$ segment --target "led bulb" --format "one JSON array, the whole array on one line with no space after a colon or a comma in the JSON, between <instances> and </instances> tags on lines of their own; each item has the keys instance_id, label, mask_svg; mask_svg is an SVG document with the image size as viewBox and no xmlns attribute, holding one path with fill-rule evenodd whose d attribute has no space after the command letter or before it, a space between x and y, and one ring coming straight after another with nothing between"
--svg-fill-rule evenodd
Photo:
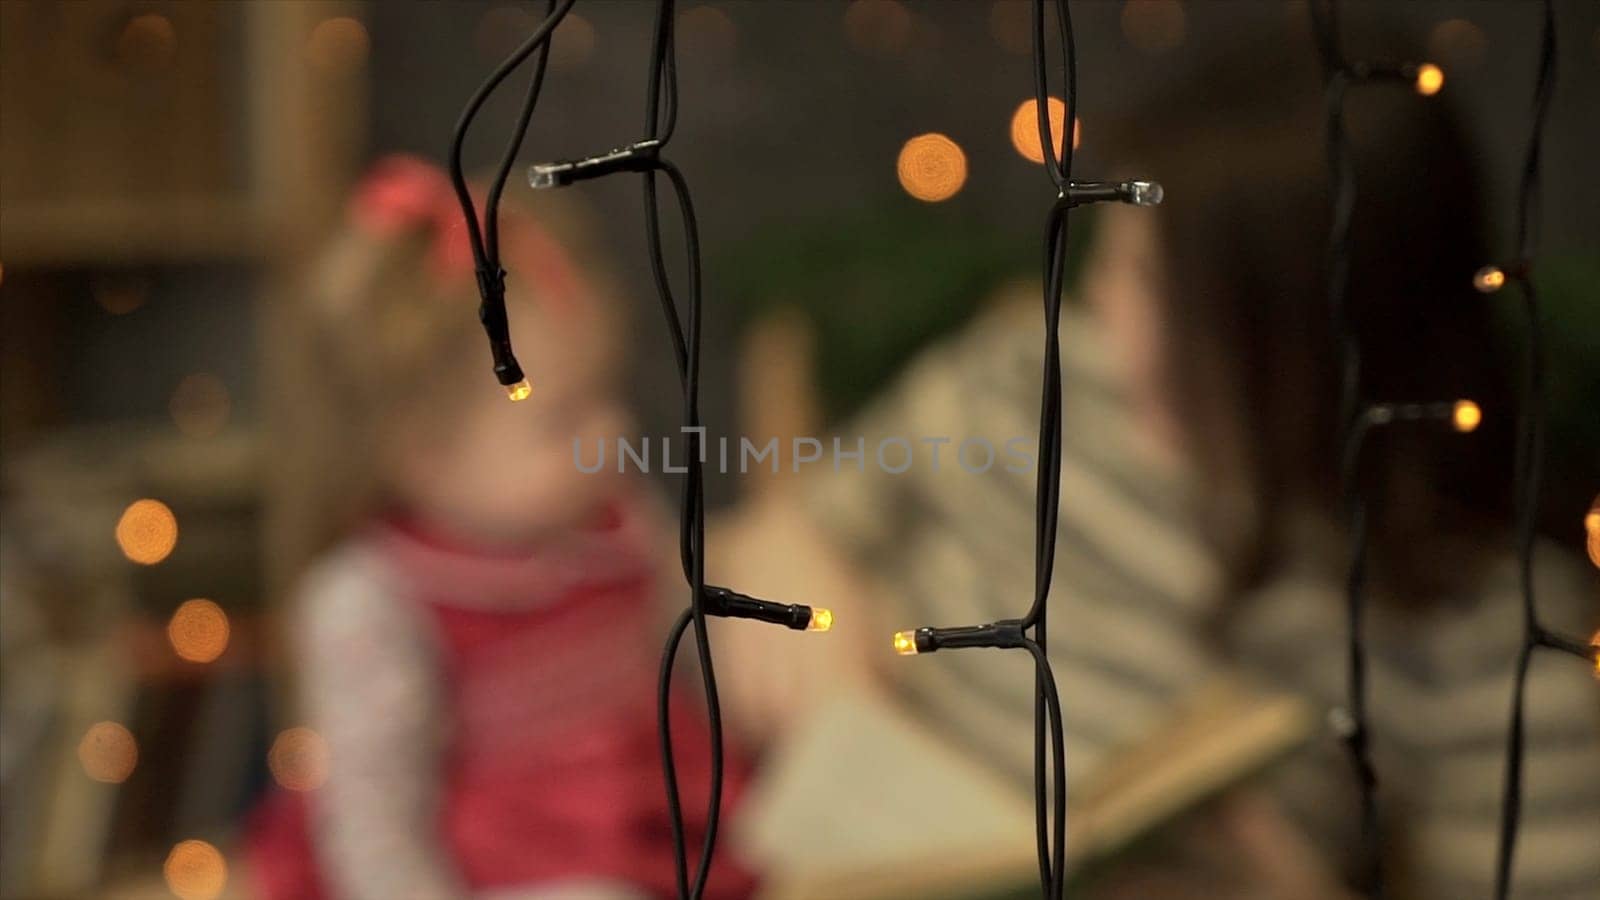
<instances>
[{"instance_id":1,"label":"led bulb","mask_svg":"<svg viewBox=\"0 0 1600 900\"><path fill-rule=\"evenodd\" d=\"M1506 284L1506 276L1503 270L1495 266L1491 265L1478 269L1473 278L1473 285L1476 290L1485 294L1495 293Z\"/></svg>"},{"instance_id":2,"label":"led bulb","mask_svg":"<svg viewBox=\"0 0 1600 900\"><path fill-rule=\"evenodd\" d=\"M1418 94L1425 96L1433 96L1441 90L1444 83L1444 73L1440 67L1431 63L1425 63L1418 67L1415 78L1415 88Z\"/></svg>"},{"instance_id":3,"label":"led bulb","mask_svg":"<svg viewBox=\"0 0 1600 900\"><path fill-rule=\"evenodd\" d=\"M1467 433L1474 431L1481 422L1482 418L1481 410L1477 404L1470 400L1458 400L1454 405L1452 415L1453 426L1458 432Z\"/></svg>"},{"instance_id":4,"label":"led bulb","mask_svg":"<svg viewBox=\"0 0 1600 900\"><path fill-rule=\"evenodd\" d=\"M828 609L815 606L812 610L810 620L806 630L817 632L825 632L831 629L834 618L833 613Z\"/></svg>"},{"instance_id":5,"label":"led bulb","mask_svg":"<svg viewBox=\"0 0 1600 900\"><path fill-rule=\"evenodd\" d=\"M1159 205L1164 200L1164 191L1160 183L1148 181L1131 181L1127 183L1129 201L1134 205L1147 207Z\"/></svg>"},{"instance_id":6,"label":"led bulb","mask_svg":"<svg viewBox=\"0 0 1600 900\"><path fill-rule=\"evenodd\" d=\"M515 402L524 400L531 396L532 390L530 382L525 378L514 384L506 386L507 394L510 400Z\"/></svg>"},{"instance_id":7,"label":"led bulb","mask_svg":"<svg viewBox=\"0 0 1600 900\"><path fill-rule=\"evenodd\" d=\"M915 633L911 631L897 631L893 637L893 645L896 653L902 655L916 655L918 651Z\"/></svg>"}]
</instances>

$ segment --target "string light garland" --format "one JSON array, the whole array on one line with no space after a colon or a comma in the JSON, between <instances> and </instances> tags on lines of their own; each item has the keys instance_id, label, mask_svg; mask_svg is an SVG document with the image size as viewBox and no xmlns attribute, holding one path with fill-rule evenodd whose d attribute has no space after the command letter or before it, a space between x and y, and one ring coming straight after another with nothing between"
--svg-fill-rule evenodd
<instances>
[{"instance_id":1,"label":"string light garland","mask_svg":"<svg viewBox=\"0 0 1600 900\"><path fill-rule=\"evenodd\" d=\"M987 648L1027 650L1035 662L1034 777L1038 863L1042 893L1049 900L1064 896L1066 849L1066 766L1060 697L1047 652L1047 611L1054 564L1060 501L1062 411L1059 327L1069 210L1090 203L1119 202L1152 207L1163 200L1161 185L1144 180L1116 184L1072 181L1073 140L1063 137L1057 150L1050 102L1046 56L1044 0L1033 0L1031 13L1034 108L1042 158L1057 195L1048 213L1045 236L1044 287L1045 350L1038 445L1039 469L1036 482L1035 589L1031 605L1024 617L976 625L941 627L926 626L893 634L892 647L900 656L925 655L944 649ZM1068 2L1054 0L1065 92L1063 122L1078 109L1075 39Z\"/></svg>"},{"instance_id":2,"label":"string light garland","mask_svg":"<svg viewBox=\"0 0 1600 900\"><path fill-rule=\"evenodd\" d=\"M1376 899L1384 894L1377 801L1378 778L1371 754L1366 685L1367 652L1364 639L1365 587L1368 511L1357 481L1365 437L1374 428L1401 421L1448 421L1461 431L1476 427L1482 416L1475 405L1362 403L1360 343L1348 305L1349 276L1353 249L1352 224L1356 198L1356 176L1352 150L1344 129L1344 99L1349 86L1370 82L1409 83L1423 96L1435 96L1444 84L1443 71L1433 64L1371 62L1348 59L1340 35L1338 0L1313 0L1309 7L1324 74L1325 134L1331 193L1332 218L1327 253L1327 295L1340 359L1341 503L1350 542L1345 588L1347 636L1347 707L1334 712L1333 722L1344 742L1357 777L1360 793L1361 848L1357 887Z\"/></svg>"},{"instance_id":3,"label":"string light garland","mask_svg":"<svg viewBox=\"0 0 1600 900\"><path fill-rule=\"evenodd\" d=\"M583 159L535 164L527 172L534 189L555 189L627 171L642 174L646 231L651 268L673 349L682 391L686 463L680 519L680 555L690 601L669 630L658 678L658 736L669 810L678 897L701 898L709 878L719 825L724 769L723 726L706 619L711 616L762 621L798 630L825 632L833 627L833 612L824 608L771 602L704 582L704 432L699 407L703 289L698 227L688 183L680 170L661 155L675 131L677 108L674 19L676 0L659 0L654 30L647 88L644 139ZM490 341L496 375L514 401L532 392L512 351L504 301L504 282L494 226L499 196L535 107L554 29L573 5L573 0L552 0L546 19L474 94L459 124L451 155L451 169L469 226L483 302L481 315ZM670 703L672 674L684 633L693 629L710 733L710 781L705 832L696 868L689 869L682 806L671 739ZM539 55L514 135L491 187L481 239L470 195L461 176L460 152L465 132L486 97L508 74L535 52ZM689 286L686 316L681 314L667 275L656 180L657 173L666 175L680 209Z\"/></svg>"},{"instance_id":4,"label":"string light garland","mask_svg":"<svg viewBox=\"0 0 1600 900\"><path fill-rule=\"evenodd\" d=\"M1362 857L1361 888L1374 898L1383 894L1376 772L1370 754L1365 685L1366 651L1363 638L1366 507L1357 482L1360 451L1365 435L1374 427L1402 421L1445 420L1459 432L1471 432L1480 424L1483 414L1474 402L1362 405L1360 348L1348 308L1347 297L1356 184L1353 161L1343 126L1343 99L1349 85L1367 81L1410 81L1421 96L1435 96L1445 84L1444 72L1435 64L1392 64L1351 61L1344 55L1339 30L1337 0L1314 0L1310 9L1325 72L1326 132L1333 214L1328 253L1328 294L1341 348L1341 417L1344 449L1341 482L1351 546L1347 583L1348 655L1348 709L1337 711L1336 722L1351 756L1361 788ZM1563 651L1600 665L1600 635L1590 644L1549 631L1538 619L1533 586L1533 561L1543 435L1543 345L1531 272L1535 246L1531 218L1538 185L1540 145L1554 79L1555 55L1554 17L1550 0L1543 0L1543 24L1532 128L1528 142L1518 201L1517 259L1508 264L1483 266L1472 277L1472 286L1481 293L1494 294L1510 283L1518 284L1525 301L1528 330L1513 478L1516 507L1514 521L1524 620L1523 642L1518 654L1508 741L1506 776L1496 868L1495 898L1504 900L1509 894L1520 808L1524 740L1523 715L1526 676L1533 651L1540 647Z\"/></svg>"},{"instance_id":5,"label":"string light garland","mask_svg":"<svg viewBox=\"0 0 1600 900\"><path fill-rule=\"evenodd\" d=\"M1513 684L1499 835L1497 846L1494 897L1503 900L1510 896L1520 820L1525 742L1525 700L1527 675L1534 652L1541 647L1569 654L1591 663L1600 673L1600 632L1590 642L1556 633L1541 622L1535 597L1534 564L1544 438L1545 356L1538 298L1532 276L1538 241L1534 220L1539 192L1543 135L1554 87L1557 53L1553 0L1542 0L1540 41L1531 120L1518 190L1514 261L1482 267L1474 276L1473 285L1478 291L1492 295L1509 283L1516 284L1523 301L1526 329L1518 427L1513 466L1514 520L1523 627Z\"/></svg>"}]
</instances>

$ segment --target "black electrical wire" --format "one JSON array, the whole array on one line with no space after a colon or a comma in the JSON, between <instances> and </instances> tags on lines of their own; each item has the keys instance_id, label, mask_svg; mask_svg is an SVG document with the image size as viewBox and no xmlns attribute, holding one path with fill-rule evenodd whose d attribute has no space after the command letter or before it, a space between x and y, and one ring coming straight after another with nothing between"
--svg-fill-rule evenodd
<instances>
[{"instance_id":1,"label":"black electrical wire","mask_svg":"<svg viewBox=\"0 0 1600 900\"><path fill-rule=\"evenodd\" d=\"M1599 651L1547 629L1539 620L1535 594L1534 561L1541 483L1544 431L1545 365L1540 308L1532 274L1537 247L1536 217L1540 184L1540 160L1543 135L1555 82L1557 48L1553 2L1543 0L1540 44L1532 116L1519 184L1515 246L1517 256L1505 274L1519 287L1527 321L1513 477L1515 500L1514 525L1523 618L1522 642L1517 657L1507 741L1506 765L1495 875L1495 898L1503 900L1510 895L1520 820L1525 748L1525 699L1527 674L1534 652L1541 646L1593 661Z\"/></svg>"},{"instance_id":2,"label":"black electrical wire","mask_svg":"<svg viewBox=\"0 0 1600 900\"><path fill-rule=\"evenodd\" d=\"M1060 44L1065 106L1061 147L1057 150L1050 121L1044 0L1034 0L1032 7L1032 56L1036 122L1047 173L1059 195L1047 219L1044 268L1045 355L1041 402L1036 503L1035 595L1022 624L1033 631L1028 648L1036 662L1036 689L1034 723L1036 837L1042 888L1048 900L1065 895L1066 776L1062 715L1054 676L1048 660L1048 599L1053 575L1059 516L1062 409L1059 328L1072 170L1074 126L1078 111L1075 39L1068 0L1058 0L1054 3ZM1050 805L1046 803L1046 757L1049 761ZM1047 726L1053 743L1046 747Z\"/></svg>"},{"instance_id":3,"label":"black electrical wire","mask_svg":"<svg viewBox=\"0 0 1600 900\"><path fill-rule=\"evenodd\" d=\"M500 263L498 240L498 202L540 95L548 57L548 48L555 29L570 10L576 0L551 0L546 17L535 29L532 35L510 54L472 94L455 127L448 155L448 169L453 187L462 208L481 299L479 314L493 351L495 374L503 386L514 386L523 380L523 373L512 352L504 296L504 271ZM482 223L466 180L462 160L465 138L480 109L496 88L536 51L539 55L518 119L491 187Z\"/></svg>"}]
</instances>

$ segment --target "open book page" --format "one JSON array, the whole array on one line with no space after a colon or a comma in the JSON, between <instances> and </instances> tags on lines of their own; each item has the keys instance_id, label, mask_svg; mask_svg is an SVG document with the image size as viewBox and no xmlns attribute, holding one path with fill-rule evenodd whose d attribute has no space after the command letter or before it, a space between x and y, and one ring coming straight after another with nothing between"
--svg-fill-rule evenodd
<instances>
[{"instance_id":1,"label":"open book page","mask_svg":"<svg viewBox=\"0 0 1600 900\"><path fill-rule=\"evenodd\" d=\"M1037 878L1033 801L1028 787L1004 777L954 747L881 696L866 692L838 695L816 710L769 762L736 824L733 839L767 875L762 896L772 900L971 896L1025 887ZM1078 774L1068 818L1069 853L1073 867L1110 855L1289 752L1310 736L1316 720L1307 705L1295 698L1218 681L1193 694L1156 733L1110 758L1096 771Z\"/></svg>"}]
</instances>

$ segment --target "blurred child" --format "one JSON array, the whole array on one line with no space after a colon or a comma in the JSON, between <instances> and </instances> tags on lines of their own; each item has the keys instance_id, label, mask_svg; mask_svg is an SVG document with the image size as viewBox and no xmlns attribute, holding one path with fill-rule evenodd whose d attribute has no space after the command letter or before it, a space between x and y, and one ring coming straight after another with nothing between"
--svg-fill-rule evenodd
<instances>
[{"instance_id":1,"label":"blurred child","mask_svg":"<svg viewBox=\"0 0 1600 900\"><path fill-rule=\"evenodd\" d=\"M502 211L512 325L535 392L527 402L511 403L489 374L463 220L445 173L417 158L381 160L353 195L347 230L334 241L303 315L304 378L288 416L305 424L290 437L281 515L308 566L291 620L300 710L330 747L327 783L310 794L275 796L258 819L252 850L257 888L266 898L638 897L670 894L674 869L655 730L654 682L663 624L654 604L659 560L668 557L663 519L643 486L613 472L579 473L572 460L574 441L613 438L630 424L619 386L619 331L606 283L580 261L577 212L544 197L536 213ZM687 708L674 714L684 797L706 796L709 735L703 719ZM724 853L708 896L742 896L751 884ZM689 846L699 846L704 804L687 803ZM743 771L734 759L727 786L736 798Z\"/></svg>"}]
</instances>

